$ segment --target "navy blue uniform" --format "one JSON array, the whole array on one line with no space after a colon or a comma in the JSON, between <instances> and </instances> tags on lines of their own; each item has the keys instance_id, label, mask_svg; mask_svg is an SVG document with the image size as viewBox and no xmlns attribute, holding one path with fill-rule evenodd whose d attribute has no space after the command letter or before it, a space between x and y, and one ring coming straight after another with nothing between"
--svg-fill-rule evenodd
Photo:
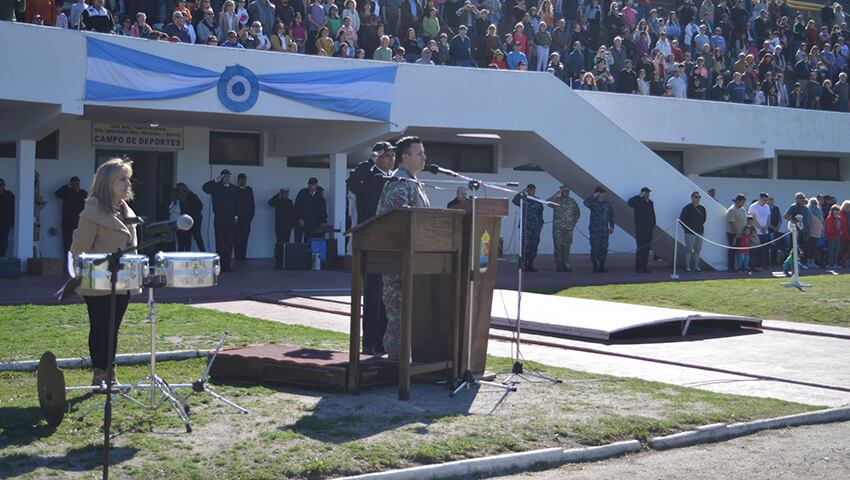
<instances>
[{"instance_id":1,"label":"navy blue uniform","mask_svg":"<svg viewBox=\"0 0 850 480\"><path fill-rule=\"evenodd\" d=\"M203 191L211 195L214 215L214 223L216 251L220 257L222 270L231 271L231 259L235 241L238 187L234 185L211 180L203 185Z\"/></svg>"},{"instance_id":2,"label":"navy blue uniform","mask_svg":"<svg viewBox=\"0 0 850 480\"><path fill-rule=\"evenodd\" d=\"M531 270L534 268L533 264L536 257L540 239L540 233L543 227L544 222L543 217L543 204L535 201L527 201L521 202L524 206L522 231L523 233L523 253L526 269ZM511 202L519 207L521 205L520 200L522 194L516 194Z\"/></svg>"}]
</instances>

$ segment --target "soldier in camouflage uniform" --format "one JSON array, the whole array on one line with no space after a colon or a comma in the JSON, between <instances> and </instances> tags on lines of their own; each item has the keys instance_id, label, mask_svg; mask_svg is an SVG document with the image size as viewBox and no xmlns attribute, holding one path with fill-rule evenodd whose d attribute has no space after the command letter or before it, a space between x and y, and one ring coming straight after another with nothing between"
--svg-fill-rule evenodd
<instances>
[{"instance_id":1,"label":"soldier in camouflage uniform","mask_svg":"<svg viewBox=\"0 0 850 480\"><path fill-rule=\"evenodd\" d=\"M400 346L401 304L401 280L399 275L383 275L383 298L387 320L387 326L383 341L384 347L390 359L398 359ZM398 208L430 208L429 200L421 185L413 181L388 181L385 185L377 209L377 215ZM397 170L393 176L415 180L416 174L423 170L426 158L423 144L418 137L404 137L397 142L396 147Z\"/></svg>"},{"instance_id":2,"label":"soldier in camouflage uniform","mask_svg":"<svg viewBox=\"0 0 850 480\"><path fill-rule=\"evenodd\" d=\"M511 202L518 206L524 205L522 232L523 236L523 244L524 270L530 272L536 272L537 270L534 266L534 261L536 257L540 238L540 233L543 227L544 222L543 217L543 205L535 201L531 201L519 202L523 193L518 193ZM532 197L536 195L536 186L533 184L529 184L523 192Z\"/></svg>"},{"instance_id":3,"label":"soldier in camouflage uniform","mask_svg":"<svg viewBox=\"0 0 850 480\"><path fill-rule=\"evenodd\" d=\"M570 188L563 184L558 192L547 200L558 205L553 207L553 224L552 229L553 233L554 253L557 272L572 272L569 261L571 245L573 238L573 231L577 222L580 217L580 210L576 201L570 197Z\"/></svg>"},{"instance_id":4,"label":"soldier in camouflage uniform","mask_svg":"<svg viewBox=\"0 0 850 480\"><path fill-rule=\"evenodd\" d=\"M609 202L605 201L606 190L601 187L597 187L593 196L584 200L583 204L590 210L589 231L590 236L591 256L594 272L606 273L605 265L608 249L608 244L609 236L614 232L614 216L613 209Z\"/></svg>"}]
</instances>

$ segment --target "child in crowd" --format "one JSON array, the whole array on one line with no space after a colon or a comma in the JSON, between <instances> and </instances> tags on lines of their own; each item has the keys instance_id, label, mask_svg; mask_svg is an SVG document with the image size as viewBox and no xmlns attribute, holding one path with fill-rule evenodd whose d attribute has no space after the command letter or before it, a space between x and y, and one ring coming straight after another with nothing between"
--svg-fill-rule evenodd
<instances>
[{"instance_id":1,"label":"child in crowd","mask_svg":"<svg viewBox=\"0 0 850 480\"><path fill-rule=\"evenodd\" d=\"M745 247L742 249L737 251L738 262L740 271L749 271L750 269L749 263L750 259L750 248L752 239L752 234L753 230L748 226L746 226L736 240L736 247Z\"/></svg>"},{"instance_id":2,"label":"child in crowd","mask_svg":"<svg viewBox=\"0 0 850 480\"><path fill-rule=\"evenodd\" d=\"M794 258L793 251L789 251L787 257L783 263L783 271L785 275L790 277L792 274L793 264ZM802 256L802 253L798 247L798 255Z\"/></svg>"},{"instance_id":3,"label":"child in crowd","mask_svg":"<svg viewBox=\"0 0 850 480\"><path fill-rule=\"evenodd\" d=\"M63 4L58 3L55 4L56 14L56 19L55 26L59 28L65 29L69 29L69 21L67 16L63 10Z\"/></svg>"},{"instance_id":4,"label":"child in crowd","mask_svg":"<svg viewBox=\"0 0 850 480\"><path fill-rule=\"evenodd\" d=\"M847 228L843 224L839 205L832 205L829 210L829 214L825 220L825 234L827 246L826 264L826 268L830 268L837 269L841 268L839 264L839 257L841 242L841 236L842 228Z\"/></svg>"},{"instance_id":5,"label":"child in crowd","mask_svg":"<svg viewBox=\"0 0 850 480\"><path fill-rule=\"evenodd\" d=\"M245 0L237 0L236 5L236 16L242 28L246 28L249 20L249 15L245 7Z\"/></svg>"}]
</instances>

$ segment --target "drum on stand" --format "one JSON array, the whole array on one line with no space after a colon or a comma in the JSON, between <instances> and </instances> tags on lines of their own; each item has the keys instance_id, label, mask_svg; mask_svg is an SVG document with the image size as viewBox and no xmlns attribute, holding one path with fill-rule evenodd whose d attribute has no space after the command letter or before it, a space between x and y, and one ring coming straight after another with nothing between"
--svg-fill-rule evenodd
<instances>
[{"instance_id":1,"label":"drum on stand","mask_svg":"<svg viewBox=\"0 0 850 480\"><path fill-rule=\"evenodd\" d=\"M155 257L156 271L158 276L164 278L166 287L177 288L199 288L216 286L221 269L220 264L220 258L217 254L201 252L158 252Z\"/></svg>"},{"instance_id":2,"label":"drum on stand","mask_svg":"<svg viewBox=\"0 0 850 480\"><path fill-rule=\"evenodd\" d=\"M106 258L108 254L88 254L84 253L77 256L75 263L76 273L81 282L79 288L100 291L111 291L111 276ZM148 257L143 255L126 254L121 256L120 263L121 269L118 274L116 291L137 290L143 288L149 272Z\"/></svg>"}]
</instances>

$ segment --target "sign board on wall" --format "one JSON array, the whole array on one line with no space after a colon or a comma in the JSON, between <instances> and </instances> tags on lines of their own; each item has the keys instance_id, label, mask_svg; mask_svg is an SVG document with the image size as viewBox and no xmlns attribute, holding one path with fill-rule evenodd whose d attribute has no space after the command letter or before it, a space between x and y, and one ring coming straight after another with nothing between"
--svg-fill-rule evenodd
<instances>
[{"instance_id":1,"label":"sign board on wall","mask_svg":"<svg viewBox=\"0 0 850 480\"><path fill-rule=\"evenodd\" d=\"M151 126L146 124L98 123L92 122L92 145L96 147L103 147L134 148L152 150L183 150L184 134L182 127Z\"/></svg>"}]
</instances>

